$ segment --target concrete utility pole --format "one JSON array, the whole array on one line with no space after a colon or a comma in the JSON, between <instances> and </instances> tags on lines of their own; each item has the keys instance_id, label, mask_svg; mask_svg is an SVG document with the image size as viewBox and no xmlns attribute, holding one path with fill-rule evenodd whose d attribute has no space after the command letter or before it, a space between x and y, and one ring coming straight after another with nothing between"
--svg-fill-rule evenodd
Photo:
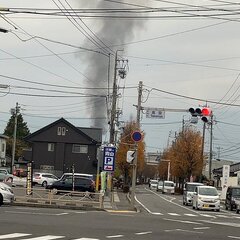
<instances>
[{"instance_id":1,"label":"concrete utility pole","mask_svg":"<svg viewBox=\"0 0 240 240\"><path fill-rule=\"evenodd\" d=\"M209 180L212 180L212 161L213 153L212 149L213 141L212 142L213 138L213 115L211 115L210 120L210 146L209 161Z\"/></svg>"},{"instance_id":2,"label":"concrete utility pole","mask_svg":"<svg viewBox=\"0 0 240 240\"><path fill-rule=\"evenodd\" d=\"M138 156L138 143L135 143L135 157L133 161L133 169L132 180L131 197L131 203L133 206L135 202L135 198L136 182L137 166ZM136 122L138 130L140 126L140 118L142 107L141 108L142 94L142 88L143 84L141 80L139 83L138 92L138 98L137 113L137 117Z\"/></svg>"},{"instance_id":3,"label":"concrete utility pole","mask_svg":"<svg viewBox=\"0 0 240 240\"><path fill-rule=\"evenodd\" d=\"M112 104L111 112L110 125L110 138L109 142L110 144L114 144L115 142L115 138L114 140L115 134L115 123L116 111L117 93L117 69L118 55L118 51L120 50L117 50L115 56L115 63L114 72L113 87Z\"/></svg>"},{"instance_id":4,"label":"concrete utility pole","mask_svg":"<svg viewBox=\"0 0 240 240\"><path fill-rule=\"evenodd\" d=\"M11 169L12 174L14 170L15 151L16 147L16 141L17 125L17 121L18 115L20 108L17 102L16 105L15 109L12 109L12 113L14 114L14 129L13 138L12 153Z\"/></svg>"}]
</instances>

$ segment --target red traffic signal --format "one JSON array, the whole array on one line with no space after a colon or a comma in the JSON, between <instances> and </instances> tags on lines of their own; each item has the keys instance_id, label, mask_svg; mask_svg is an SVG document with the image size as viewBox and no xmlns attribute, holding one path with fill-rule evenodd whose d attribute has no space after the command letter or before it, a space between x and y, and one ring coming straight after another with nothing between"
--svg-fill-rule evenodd
<instances>
[{"instance_id":1,"label":"red traffic signal","mask_svg":"<svg viewBox=\"0 0 240 240\"><path fill-rule=\"evenodd\" d=\"M202 111L202 115L205 116L211 116L212 114L212 110L211 109L206 107L207 108L203 108Z\"/></svg>"}]
</instances>

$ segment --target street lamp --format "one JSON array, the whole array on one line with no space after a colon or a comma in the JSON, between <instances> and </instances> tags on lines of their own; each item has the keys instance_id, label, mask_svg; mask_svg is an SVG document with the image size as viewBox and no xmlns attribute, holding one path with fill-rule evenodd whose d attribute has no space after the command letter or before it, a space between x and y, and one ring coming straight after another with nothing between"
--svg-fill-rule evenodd
<instances>
[{"instance_id":1,"label":"street lamp","mask_svg":"<svg viewBox=\"0 0 240 240\"><path fill-rule=\"evenodd\" d=\"M161 159L160 162L168 162L168 166L167 177L167 181L171 180L170 179L170 169L171 161L169 160Z\"/></svg>"}]
</instances>

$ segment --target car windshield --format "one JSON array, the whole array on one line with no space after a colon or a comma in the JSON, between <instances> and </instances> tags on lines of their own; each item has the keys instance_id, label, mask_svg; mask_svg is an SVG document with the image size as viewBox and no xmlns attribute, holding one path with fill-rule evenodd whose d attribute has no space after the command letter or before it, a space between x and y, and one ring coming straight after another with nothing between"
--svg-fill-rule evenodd
<instances>
[{"instance_id":1,"label":"car windshield","mask_svg":"<svg viewBox=\"0 0 240 240\"><path fill-rule=\"evenodd\" d=\"M237 196L240 197L240 188L233 188L232 190L232 194L233 196Z\"/></svg>"},{"instance_id":2,"label":"car windshield","mask_svg":"<svg viewBox=\"0 0 240 240\"><path fill-rule=\"evenodd\" d=\"M194 192L197 185L198 186L200 185L198 184L187 184L186 186L186 190L190 192Z\"/></svg>"},{"instance_id":3,"label":"car windshield","mask_svg":"<svg viewBox=\"0 0 240 240\"><path fill-rule=\"evenodd\" d=\"M159 182L156 180L151 180L151 184L157 184Z\"/></svg>"},{"instance_id":4,"label":"car windshield","mask_svg":"<svg viewBox=\"0 0 240 240\"><path fill-rule=\"evenodd\" d=\"M213 196L217 196L218 194L217 190L214 188L200 188L199 190L199 194L202 195Z\"/></svg>"},{"instance_id":5,"label":"car windshield","mask_svg":"<svg viewBox=\"0 0 240 240\"><path fill-rule=\"evenodd\" d=\"M174 184L172 183L165 183L164 185L168 187L174 187Z\"/></svg>"}]
</instances>

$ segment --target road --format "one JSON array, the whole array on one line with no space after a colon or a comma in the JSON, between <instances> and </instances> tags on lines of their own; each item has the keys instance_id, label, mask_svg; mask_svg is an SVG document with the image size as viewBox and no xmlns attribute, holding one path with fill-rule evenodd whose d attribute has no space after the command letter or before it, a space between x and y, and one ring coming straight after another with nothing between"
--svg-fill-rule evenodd
<instances>
[{"instance_id":1,"label":"road","mask_svg":"<svg viewBox=\"0 0 240 240\"><path fill-rule=\"evenodd\" d=\"M173 240L177 239L181 240L206 239L226 240L227 239L240 239L240 216L232 212L223 210L220 213L207 211L199 211L193 210L189 205L188 207L182 206L181 200L181 196L175 195L170 196L155 192L145 188L140 188L136 190L138 203L139 202L144 210L139 213L127 212L81 211L54 209L49 209L33 208L10 206L4 206L0 208L0 239L51 240L51 239L92 240L115 239L123 240L130 239L134 240L159 239Z\"/></svg>"}]
</instances>

